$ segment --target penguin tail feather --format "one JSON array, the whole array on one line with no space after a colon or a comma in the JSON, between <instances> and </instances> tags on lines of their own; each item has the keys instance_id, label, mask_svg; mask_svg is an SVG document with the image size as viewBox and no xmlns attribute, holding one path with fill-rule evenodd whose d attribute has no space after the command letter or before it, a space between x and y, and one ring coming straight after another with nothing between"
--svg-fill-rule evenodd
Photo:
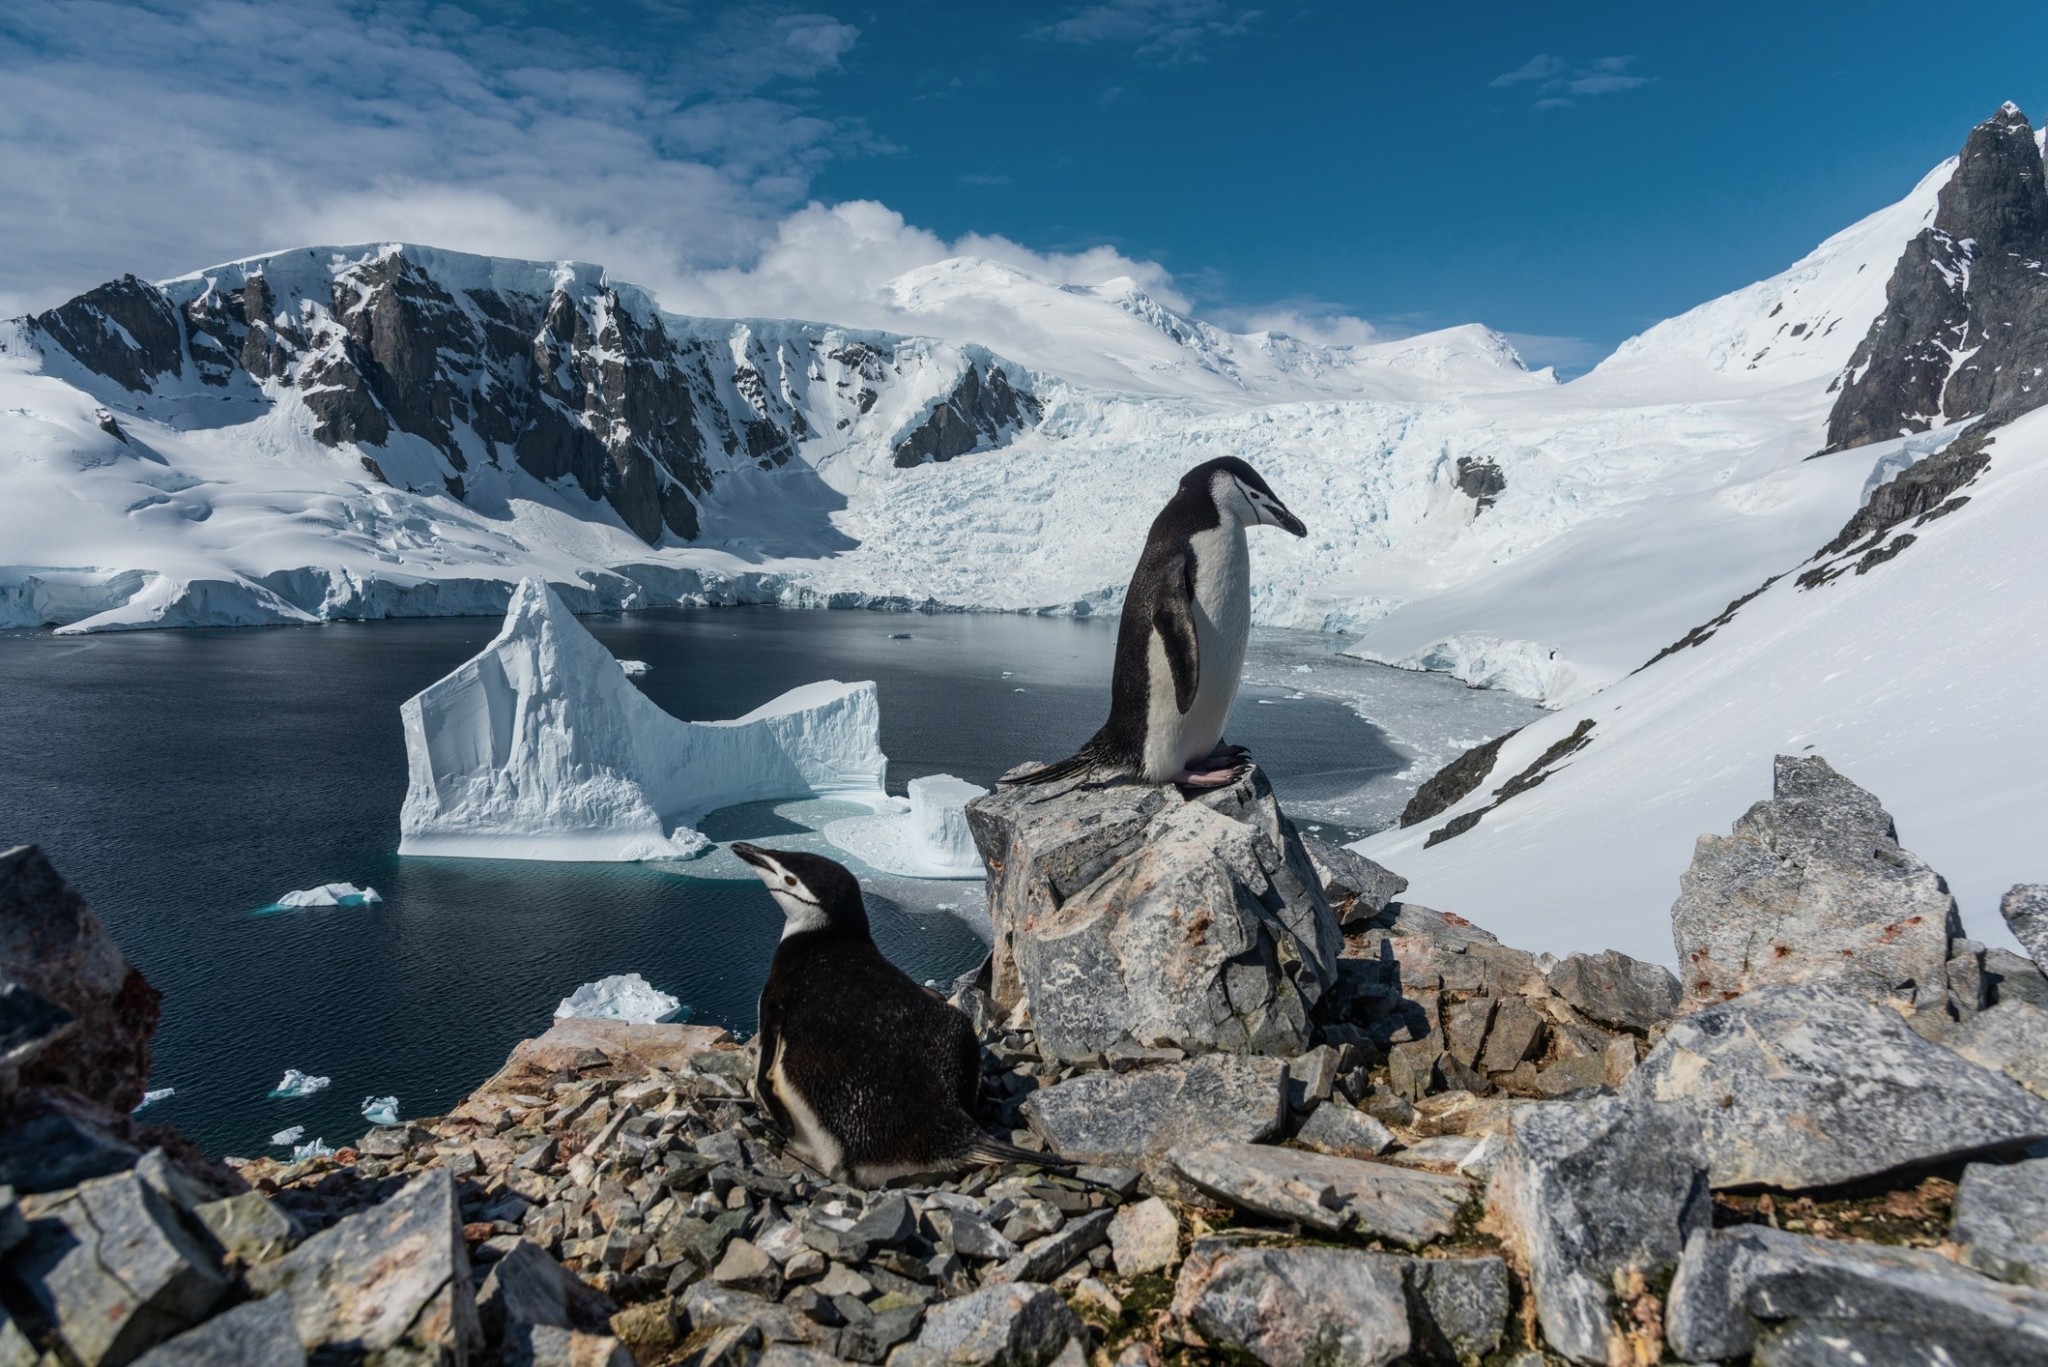
<instances>
[{"instance_id":1,"label":"penguin tail feather","mask_svg":"<svg viewBox=\"0 0 2048 1367\"><path fill-rule=\"evenodd\" d=\"M959 1156L972 1164L1028 1164L1037 1166L1072 1169L1078 1164L1054 1154L1031 1150L977 1132Z\"/></svg>"},{"instance_id":2,"label":"penguin tail feather","mask_svg":"<svg viewBox=\"0 0 2048 1367\"><path fill-rule=\"evenodd\" d=\"M1032 786L1059 781L1084 773L1101 765L1104 761L1092 746L1087 746L1072 756L1026 774L1000 780L1001 786Z\"/></svg>"}]
</instances>

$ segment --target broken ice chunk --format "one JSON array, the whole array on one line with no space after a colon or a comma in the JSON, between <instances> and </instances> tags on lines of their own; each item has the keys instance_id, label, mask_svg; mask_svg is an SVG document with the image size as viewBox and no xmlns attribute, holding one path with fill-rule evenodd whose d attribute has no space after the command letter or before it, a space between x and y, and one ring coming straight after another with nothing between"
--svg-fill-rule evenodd
<instances>
[{"instance_id":1,"label":"broken ice chunk","mask_svg":"<svg viewBox=\"0 0 2048 1367\"><path fill-rule=\"evenodd\" d=\"M164 1088L145 1091L140 1101L132 1108L132 1112L138 1112L148 1106L171 1097L175 1094L175 1088Z\"/></svg>"},{"instance_id":2,"label":"broken ice chunk","mask_svg":"<svg viewBox=\"0 0 2048 1367\"><path fill-rule=\"evenodd\" d=\"M984 869L966 822L966 804L988 790L946 773L912 780L908 786L908 802L892 801L890 808L870 816L844 818L828 824L823 833L829 842L882 872L917 878L974 878L982 875Z\"/></svg>"},{"instance_id":3,"label":"broken ice chunk","mask_svg":"<svg viewBox=\"0 0 2048 1367\"><path fill-rule=\"evenodd\" d=\"M611 976L580 986L559 1004L554 1013L556 1018L579 1018L612 1019L641 1024L665 1022L685 1010L677 998L654 988L638 972Z\"/></svg>"},{"instance_id":4,"label":"broken ice chunk","mask_svg":"<svg viewBox=\"0 0 2048 1367\"><path fill-rule=\"evenodd\" d=\"M350 882L336 882L309 889L288 892L274 902L258 910L258 914L314 907L360 907L379 904L384 900L374 888L360 888Z\"/></svg>"},{"instance_id":5,"label":"broken ice chunk","mask_svg":"<svg viewBox=\"0 0 2048 1367\"><path fill-rule=\"evenodd\" d=\"M398 1099L394 1096L380 1097L369 1097L364 1099L361 1109L362 1115L374 1125L383 1126L398 1124Z\"/></svg>"},{"instance_id":6,"label":"broken ice chunk","mask_svg":"<svg viewBox=\"0 0 2048 1367\"><path fill-rule=\"evenodd\" d=\"M646 662L638 660L620 659L619 664L624 674L628 676L638 676L647 674L651 672L651 666Z\"/></svg>"},{"instance_id":7,"label":"broken ice chunk","mask_svg":"<svg viewBox=\"0 0 2048 1367\"><path fill-rule=\"evenodd\" d=\"M325 1144L323 1139L317 1138L306 1144L294 1146L292 1153L292 1163L301 1162L309 1159L331 1157L336 1150Z\"/></svg>"},{"instance_id":8,"label":"broken ice chunk","mask_svg":"<svg viewBox=\"0 0 2048 1367\"><path fill-rule=\"evenodd\" d=\"M270 1141L272 1146L284 1147L296 1145L299 1140L304 1135L305 1125L294 1125L272 1135Z\"/></svg>"},{"instance_id":9,"label":"broken ice chunk","mask_svg":"<svg viewBox=\"0 0 2048 1367\"><path fill-rule=\"evenodd\" d=\"M270 1096L288 1098L306 1096L330 1086L331 1079L324 1076L312 1076L295 1069L287 1069L277 1087L272 1090Z\"/></svg>"}]
</instances>

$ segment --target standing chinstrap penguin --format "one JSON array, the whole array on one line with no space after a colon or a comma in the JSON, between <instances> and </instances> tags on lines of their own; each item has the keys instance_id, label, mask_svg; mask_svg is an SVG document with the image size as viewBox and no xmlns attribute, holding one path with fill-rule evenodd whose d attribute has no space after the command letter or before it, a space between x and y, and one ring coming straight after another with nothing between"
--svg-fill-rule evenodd
<instances>
[{"instance_id":1,"label":"standing chinstrap penguin","mask_svg":"<svg viewBox=\"0 0 2048 1367\"><path fill-rule=\"evenodd\" d=\"M1060 1160L991 1138L973 1120L981 1083L980 1046L968 1017L895 967L874 944L858 882L844 866L821 856L734 843L731 850L761 878L785 916L785 926L759 1000L756 1096L799 1157L833 1178L872 1188L900 1176L948 1171L979 1163L1023 1162L1060 1166Z\"/></svg>"},{"instance_id":2,"label":"standing chinstrap penguin","mask_svg":"<svg viewBox=\"0 0 2048 1367\"><path fill-rule=\"evenodd\" d=\"M1247 526L1270 525L1304 537L1307 529L1251 466L1236 457L1222 457L1189 470L1154 522L1127 590L1114 660L1110 717L1100 730L1071 758L1008 781L1025 784L1046 783L1092 769L1134 772L1146 781L1212 788L1233 781L1242 770L1245 750L1222 743L1224 725L1238 689L1251 625Z\"/></svg>"}]
</instances>

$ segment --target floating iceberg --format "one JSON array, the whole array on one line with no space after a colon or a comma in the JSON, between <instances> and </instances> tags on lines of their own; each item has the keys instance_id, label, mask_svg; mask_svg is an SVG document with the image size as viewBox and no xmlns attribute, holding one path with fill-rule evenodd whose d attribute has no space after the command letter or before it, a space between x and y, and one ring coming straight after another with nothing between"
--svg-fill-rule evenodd
<instances>
[{"instance_id":1,"label":"floating iceberg","mask_svg":"<svg viewBox=\"0 0 2048 1367\"><path fill-rule=\"evenodd\" d=\"M887 809L871 815L845 818L829 823L822 833L831 844L883 872L918 878L976 878L985 872L966 822L965 807L971 799L985 795L987 790L951 775L940 774L910 781L907 801L893 799Z\"/></svg>"},{"instance_id":2,"label":"floating iceberg","mask_svg":"<svg viewBox=\"0 0 2048 1367\"><path fill-rule=\"evenodd\" d=\"M629 676L638 676L647 674L651 672L651 666L645 661L623 659L618 662L623 673Z\"/></svg>"},{"instance_id":3,"label":"floating iceberg","mask_svg":"<svg viewBox=\"0 0 2048 1367\"><path fill-rule=\"evenodd\" d=\"M710 811L748 801L816 796L883 804L887 760L879 745L879 710L874 684L825 681L798 687L734 721L685 722L665 712L627 681L622 669L540 579L526 579L514 592L501 631L481 653L401 705L410 780L400 817L402 854L550 860L620 861L695 857L711 846L693 825Z\"/></svg>"},{"instance_id":4,"label":"floating iceberg","mask_svg":"<svg viewBox=\"0 0 2048 1367\"><path fill-rule=\"evenodd\" d=\"M383 897L373 888L359 888L352 883L336 882L310 889L288 892L273 903L259 910L259 914L294 909L316 907L359 907L383 903Z\"/></svg>"},{"instance_id":5,"label":"floating iceberg","mask_svg":"<svg viewBox=\"0 0 2048 1367\"><path fill-rule=\"evenodd\" d=\"M361 1114L374 1125L383 1126L398 1124L398 1100L395 1095L380 1098L372 1097L363 1099Z\"/></svg>"},{"instance_id":6,"label":"floating iceberg","mask_svg":"<svg viewBox=\"0 0 2048 1367\"><path fill-rule=\"evenodd\" d=\"M311 1076L294 1069L287 1069L278 1085L269 1094L273 1097L291 1098L310 1095L329 1086L331 1079L323 1076Z\"/></svg>"},{"instance_id":7,"label":"floating iceberg","mask_svg":"<svg viewBox=\"0 0 2048 1367\"><path fill-rule=\"evenodd\" d=\"M325 1144L323 1139L317 1138L309 1143L302 1145L298 1145L293 1148L291 1161L295 1163L310 1159L332 1157L336 1150Z\"/></svg>"},{"instance_id":8,"label":"floating iceberg","mask_svg":"<svg viewBox=\"0 0 2048 1367\"><path fill-rule=\"evenodd\" d=\"M637 973L610 976L581 986L559 1004L554 1013L556 1018L582 1018L611 1019L643 1024L666 1022L685 1010L678 999L653 987Z\"/></svg>"},{"instance_id":9,"label":"floating iceberg","mask_svg":"<svg viewBox=\"0 0 2048 1367\"><path fill-rule=\"evenodd\" d=\"M270 1140L271 1145L280 1147L293 1146L302 1138L305 1129L304 1125L294 1125L278 1132L273 1135Z\"/></svg>"},{"instance_id":10,"label":"floating iceberg","mask_svg":"<svg viewBox=\"0 0 2048 1367\"><path fill-rule=\"evenodd\" d=\"M141 1099L132 1109L131 1113L138 1112L148 1106L171 1097L175 1094L175 1088L164 1088L145 1091Z\"/></svg>"}]
</instances>

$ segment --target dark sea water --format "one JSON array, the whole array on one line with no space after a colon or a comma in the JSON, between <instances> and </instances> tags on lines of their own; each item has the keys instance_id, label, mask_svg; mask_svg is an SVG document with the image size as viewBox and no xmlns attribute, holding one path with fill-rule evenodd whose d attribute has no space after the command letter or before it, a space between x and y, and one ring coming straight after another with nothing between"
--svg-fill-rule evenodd
<instances>
[{"instance_id":1,"label":"dark sea water","mask_svg":"<svg viewBox=\"0 0 2048 1367\"><path fill-rule=\"evenodd\" d=\"M177 1091L144 1115L175 1124L209 1152L254 1156L291 1124L338 1147L362 1134L362 1099L396 1093L402 1116L439 1114L497 1067L515 1041L544 1030L557 1002L584 981L631 970L694 1007L697 1019L747 1031L782 919L756 881L714 875L733 863L616 865L398 858L397 817L407 778L398 704L467 658L496 633L496 619L437 619L294 629L157 631L85 637L0 634L0 846L40 843L165 997L151 1085ZM668 711L691 720L735 717L794 685L828 677L876 680L892 792L916 776L947 771L986 786L1017 761L1069 754L1103 719L1114 629L1108 622L974 615L944 616L733 609L664 611L584 620L614 654L653 665L636 683ZM1264 763L1283 801L1314 805L1404 766L1379 733L1340 704L1247 687L1228 731ZM985 949L969 923L931 908L944 884L924 898L868 898L879 945L915 978L946 980L975 965ZM334 881L375 886L382 906L251 915L286 891ZM771 804L751 804L705 822L714 839L774 839L800 831ZM330 1089L299 1100L268 1097L286 1067L333 1078Z\"/></svg>"}]
</instances>

